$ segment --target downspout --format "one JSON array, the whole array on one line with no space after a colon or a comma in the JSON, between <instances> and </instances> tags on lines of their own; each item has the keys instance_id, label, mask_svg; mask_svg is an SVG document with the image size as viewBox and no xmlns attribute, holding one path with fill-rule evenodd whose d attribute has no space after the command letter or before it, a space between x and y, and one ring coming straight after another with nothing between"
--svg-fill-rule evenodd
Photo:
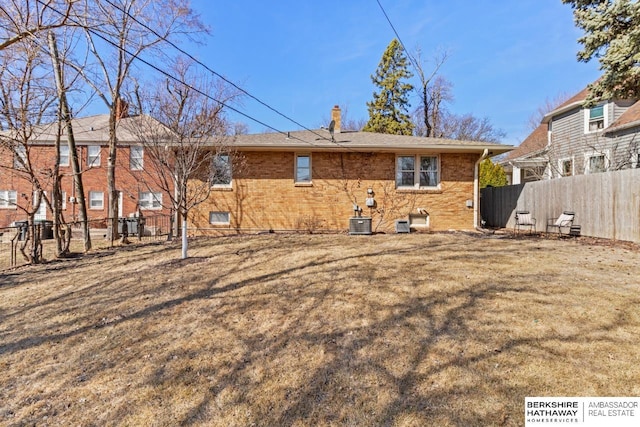
<instances>
[{"instance_id":1,"label":"downspout","mask_svg":"<svg viewBox=\"0 0 640 427\"><path fill-rule=\"evenodd\" d=\"M483 160L487 158L489 154L489 149L485 148L482 154L475 164L474 171L474 194L473 205L474 213L473 211L474 219L474 228L478 229L480 225L479 220L479 203L480 199L479 197L480 193L479 188L479 170L480 164Z\"/></svg>"}]
</instances>

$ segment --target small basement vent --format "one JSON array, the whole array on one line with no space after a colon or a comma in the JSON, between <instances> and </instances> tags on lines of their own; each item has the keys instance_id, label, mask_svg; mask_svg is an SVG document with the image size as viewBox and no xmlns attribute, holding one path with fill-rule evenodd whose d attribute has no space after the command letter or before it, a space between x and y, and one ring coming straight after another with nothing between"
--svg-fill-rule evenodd
<instances>
[{"instance_id":1,"label":"small basement vent","mask_svg":"<svg viewBox=\"0 0 640 427\"><path fill-rule=\"evenodd\" d=\"M395 225L395 232L398 233L410 233L410 225L408 220L396 220Z\"/></svg>"},{"instance_id":2,"label":"small basement vent","mask_svg":"<svg viewBox=\"0 0 640 427\"><path fill-rule=\"evenodd\" d=\"M349 219L349 234L354 235L371 235L372 233L371 222L371 218L367 217L353 217Z\"/></svg>"}]
</instances>

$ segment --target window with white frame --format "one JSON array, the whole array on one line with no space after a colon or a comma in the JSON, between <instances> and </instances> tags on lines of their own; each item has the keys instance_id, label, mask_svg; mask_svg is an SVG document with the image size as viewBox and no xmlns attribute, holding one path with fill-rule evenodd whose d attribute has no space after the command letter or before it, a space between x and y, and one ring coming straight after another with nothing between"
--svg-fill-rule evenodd
<instances>
[{"instance_id":1,"label":"window with white frame","mask_svg":"<svg viewBox=\"0 0 640 427\"><path fill-rule=\"evenodd\" d=\"M139 192L139 205L140 209L151 210L158 210L162 209L162 192L153 192L147 191L145 192Z\"/></svg>"},{"instance_id":2,"label":"window with white frame","mask_svg":"<svg viewBox=\"0 0 640 427\"><path fill-rule=\"evenodd\" d=\"M295 183L311 183L311 158L310 154L297 154L295 160Z\"/></svg>"},{"instance_id":3,"label":"window with white frame","mask_svg":"<svg viewBox=\"0 0 640 427\"><path fill-rule=\"evenodd\" d=\"M17 209L17 190L0 190L0 209Z\"/></svg>"},{"instance_id":4,"label":"window with white frame","mask_svg":"<svg viewBox=\"0 0 640 427\"><path fill-rule=\"evenodd\" d=\"M34 214L34 220L39 221L48 219L47 218L47 204L45 200L46 192L42 192L44 193L40 199L40 203L38 206L38 208ZM34 194L33 202L35 207L37 204L38 199L37 198L37 190Z\"/></svg>"},{"instance_id":5,"label":"window with white frame","mask_svg":"<svg viewBox=\"0 0 640 427\"><path fill-rule=\"evenodd\" d=\"M215 225L228 225L230 222L230 214L229 212L217 211L213 211L209 213L209 220L210 224Z\"/></svg>"},{"instance_id":6,"label":"window with white frame","mask_svg":"<svg viewBox=\"0 0 640 427\"><path fill-rule=\"evenodd\" d=\"M98 145L89 145L87 148L87 167L95 167L100 166L101 162L101 147Z\"/></svg>"},{"instance_id":7,"label":"window with white frame","mask_svg":"<svg viewBox=\"0 0 640 427\"><path fill-rule=\"evenodd\" d=\"M632 154L632 168L640 168L640 148L636 150L636 152Z\"/></svg>"},{"instance_id":8,"label":"window with white frame","mask_svg":"<svg viewBox=\"0 0 640 427\"><path fill-rule=\"evenodd\" d=\"M211 182L214 187L227 187L231 186L232 178L232 167L229 155L225 154L216 154L212 160Z\"/></svg>"},{"instance_id":9,"label":"window with white frame","mask_svg":"<svg viewBox=\"0 0 640 427\"><path fill-rule=\"evenodd\" d=\"M144 157L144 148L141 146L130 146L130 170L142 170L144 165L143 159Z\"/></svg>"},{"instance_id":10,"label":"window with white frame","mask_svg":"<svg viewBox=\"0 0 640 427\"><path fill-rule=\"evenodd\" d=\"M573 161L570 157L566 159L562 159L559 161L559 165L560 175L564 177L572 176L574 174L573 169Z\"/></svg>"},{"instance_id":11,"label":"window with white frame","mask_svg":"<svg viewBox=\"0 0 640 427\"><path fill-rule=\"evenodd\" d=\"M14 168L19 169L24 169L27 163L27 153L25 145L18 145L14 147Z\"/></svg>"},{"instance_id":12,"label":"window with white frame","mask_svg":"<svg viewBox=\"0 0 640 427\"><path fill-rule=\"evenodd\" d=\"M59 166L69 166L70 162L70 156L69 158L70 153L68 145L60 145L59 150Z\"/></svg>"},{"instance_id":13,"label":"window with white frame","mask_svg":"<svg viewBox=\"0 0 640 427\"><path fill-rule=\"evenodd\" d=\"M90 191L89 194L89 208L92 209L104 209L104 193L99 191Z\"/></svg>"},{"instance_id":14,"label":"window with white frame","mask_svg":"<svg viewBox=\"0 0 640 427\"><path fill-rule=\"evenodd\" d=\"M586 174L590 174L602 172L606 171L608 166L607 161L607 156L603 153L595 153L586 155L586 159L585 172Z\"/></svg>"},{"instance_id":15,"label":"window with white frame","mask_svg":"<svg viewBox=\"0 0 640 427\"><path fill-rule=\"evenodd\" d=\"M396 184L397 188L436 188L439 184L439 157L436 155L398 155L396 165Z\"/></svg>"},{"instance_id":16,"label":"window with white frame","mask_svg":"<svg viewBox=\"0 0 640 427\"><path fill-rule=\"evenodd\" d=\"M585 109L585 133L595 132L604 129L607 125L607 119L606 115L607 111L606 104L602 104L591 108Z\"/></svg>"}]
</instances>

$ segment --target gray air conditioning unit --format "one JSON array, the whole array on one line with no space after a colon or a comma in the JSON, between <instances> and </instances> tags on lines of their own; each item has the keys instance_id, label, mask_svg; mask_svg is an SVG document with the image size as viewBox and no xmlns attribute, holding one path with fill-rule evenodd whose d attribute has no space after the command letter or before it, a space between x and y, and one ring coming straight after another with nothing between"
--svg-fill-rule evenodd
<instances>
[{"instance_id":1,"label":"gray air conditioning unit","mask_svg":"<svg viewBox=\"0 0 640 427\"><path fill-rule=\"evenodd\" d=\"M371 226L372 222L370 217L353 217L349 219L349 234L354 235L372 235L372 230Z\"/></svg>"},{"instance_id":2,"label":"gray air conditioning unit","mask_svg":"<svg viewBox=\"0 0 640 427\"><path fill-rule=\"evenodd\" d=\"M395 225L395 232L398 233L410 233L410 225L408 220L396 220Z\"/></svg>"}]
</instances>

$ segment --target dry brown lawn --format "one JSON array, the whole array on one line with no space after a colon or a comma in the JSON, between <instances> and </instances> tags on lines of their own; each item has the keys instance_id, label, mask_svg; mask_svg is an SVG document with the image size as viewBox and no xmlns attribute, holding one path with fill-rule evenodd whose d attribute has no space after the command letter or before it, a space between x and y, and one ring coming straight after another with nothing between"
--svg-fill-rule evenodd
<instances>
[{"instance_id":1,"label":"dry brown lawn","mask_svg":"<svg viewBox=\"0 0 640 427\"><path fill-rule=\"evenodd\" d=\"M188 260L179 260L180 247L164 243L96 251L83 257L0 272L0 425L248 426L329 425L450 426L523 425L525 396L640 396L640 252L637 248L584 241L453 233L361 236L331 235L270 235L194 240Z\"/></svg>"}]
</instances>

